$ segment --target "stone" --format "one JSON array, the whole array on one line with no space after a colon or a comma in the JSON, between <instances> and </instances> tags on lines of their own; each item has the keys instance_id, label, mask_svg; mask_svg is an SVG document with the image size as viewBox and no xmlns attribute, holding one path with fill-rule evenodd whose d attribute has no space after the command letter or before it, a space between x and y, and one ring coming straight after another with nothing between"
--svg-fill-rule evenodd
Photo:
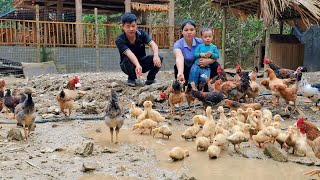
<instances>
[{"instance_id":1,"label":"stone","mask_svg":"<svg viewBox=\"0 0 320 180\"><path fill-rule=\"evenodd\" d=\"M60 112L60 108L57 106L51 106L47 109L47 113L52 114L59 115Z\"/></svg>"},{"instance_id":2,"label":"stone","mask_svg":"<svg viewBox=\"0 0 320 180\"><path fill-rule=\"evenodd\" d=\"M56 115L51 113L49 114L43 114L41 117L44 119L48 119L56 117L54 116Z\"/></svg>"},{"instance_id":3,"label":"stone","mask_svg":"<svg viewBox=\"0 0 320 180\"><path fill-rule=\"evenodd\" d=\"M191 121L187 121L183 123L185 124L183 125L189 126L193 126L194 123Z\"/></svg>"},{"instance_id":4,"label":"stone","mask_svg":"<svg viewBox=\"0 0 320 180\"><path fill-rule=\"evenodd\" d=\"M184 117L183 117L179 115L174 115L172 118L175 120L181 121L184 120Z\"/></svg>"},{"instance_id":5,"label":"stone","mask_svg":"<svg viewBox=\"0 0 320 180\"><path fill-rule=\"evenodd\" d=\"M21 141L24 140L24 139L20 130L15 128L11 129L8 133L7 138L11 140Z\"/></svg>"},{"instance_id":6,"label":"stone","mask_svg":"<svg viewBox=\"0 0 320 180\"><path fill-rule=\"evenodd\" d=\"M290 156L288 160L290 162L291 162L304 165L309 166L314 166L316 162L314 162L316 161L308 157L300 157L292 156L292 157Z\"/></svg>"},{"instance_id":7,"label":"stone","mask_svg":"<svg viewBox=\"0 0 320 180\"><path fill-rule=\"evenodd\" d=\"M244 148L242 147L247 146L248 143L243 142L242 144L241 142L241 148L239 149L234 150L240 155L246 158L264 159L268 159L267 158L260 149L256 148L257 147L253 148Z\"/></svg>"},{"instance_id":8,"label":"stone","mask_svg":"<svg viewBox=\"0 0 320 180\"><path fill-rule=\"evenodd\" d=\"M50 153L54 152L54 149L48 147L44 147L40 149L40 152L43 153Z\"/></svg>"},{"instance_id":9,"label":"stone","mask_svg":"<svg viewBox=\"0 0 320 180\"><path fill-rule=\"evenodd\" d=\"M82 172L86 172L96 170L96 169L98 166L97 162L84 162L82 165L82 169L81 170Z\"/></svg>"},{"instance_id":10,"label":"stone","mask_svg":"<svg viewBox=\"0 0 320 180\"><path fill-rule=\"evenodd\" d=\"M148 92L141 92L143 93L139 94L138 101L138 106L142 106L145 101L150 101L154 102L156 98L152 93Z\"/></svg>"},{"instance_id":11,"label":"stone","mask_svg":"<svg viewBox=\"0 0 320 180\"><path fill-rule=\"evenodd\" d=\"M88 142L85 147L85 148L78 147L76 148L74 153L77 155L79 154L80 155L84 157L86 157L92 155L93 151L93 144L92 142Z\"/></svg>"},{"instance_id":12,"label":"stone","mask_svg":"<svg viewBox=\"0 0 320 180\"><path fill-rule=\"evenodd\" d=\"M84 107L83 113L86 114L98 114L100 113L98 105L95 101L89 103L84 101L83 100L82 107L83 109Z\"/></svg>"},{"instance_id":13,"label":"stone","mask_svg":"<svg viewBox=\"0 0 320 180\"><path fill-rule=\"evenodd\" d=\"M196 180L196 178L194 177L189 177L184 173L177 179L180 180Z\"/></svg>"},{"instance_id":14,"label":"stone","mask_svg":"<svg viewBox=\"0 0 320 180\"><path fill-rule=\"evenodd\" d=\"M272 158L273 160L281 162L287 162L288 160L288 156L287 152L284 151L280 149L273 144L269 144L271 143L267 144L266 143L264 150L264 154Z\"/></svg>"},{"instance_id":15,"label":"stone","mask_svg":"<svg viewBox=\"0 0 320 180\"><path fill-rule=\"evenodd\" d=\"M115 153L119 151L107 148L104 148L102 151L102 153Z\"/></svg>"},{"instance_id":16,"label":"stone","mask_svg":"<svg viewBox=\"0 0 320 180\"><path fill-rule=\"evenodd\" d=\"M52 128L58 127L60 125L56 124L52 124Z\"/></svg>"}]
</instances>

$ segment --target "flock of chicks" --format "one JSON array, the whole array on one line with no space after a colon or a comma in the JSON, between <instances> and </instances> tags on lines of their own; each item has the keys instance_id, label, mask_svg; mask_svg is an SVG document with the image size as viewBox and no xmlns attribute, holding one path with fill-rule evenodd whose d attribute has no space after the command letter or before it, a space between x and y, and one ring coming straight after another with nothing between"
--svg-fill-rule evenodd
<instances>
[{"instance_id":1,"label":"flock of chicks","mask_svg":"<svg viewBox=\"0 0 320 180\"><path fill-rule=\"evenodd\" d=\"M267 109L259 110L255 110L252 108L247 108L245 111L241 108L231 111L231 115L228 119L225 114L224 109L221 105L216 109L219 114L219 119L213 119L213 110L211 106L206 107L206 115L196 115L192 117L193 125L185 130L180 136L185 139L197 140L195 142L197 150L206 150L210 158L218 158L222 150L230 144L233 144L235 149L240 147L240 143L249 141L251 139L256 142L261 149L265 143L269 142L273 143L278 142L283 147L290 148L291 146L293 150L297 155L305 156L307 151L306 144L296 126L290 126L288 132L282 132L280 128L280 121L284 121L279 114L273 116L271 111ZM167 124L163 124L157 128L158 124L162 123L164 119L156 110L152 109L152 101L144 101L144 110L135 106L135 103L132 103L129 111L131 116L137 119L137 121L133 126L133 130L140 129L142 135L148 128L153 137L158 133L162 134L162 137L167 136L169 138L172 134L172 132ZM170 152L170 157L174 160L180 160L189 154L188 150L184 150L179 147L175 147ZM201 136L197 137L198 133Z\"/></svg>"},{"instance_id":2,"label":"flock of chicks","mask_svg":"<svg viewBox=\"0 0 320 180\"><path fill-rule=\"evenodd\" d=\"M260 86L256 81L257 71L247 72L242 72L240 66L236 67L237 72L235 76L232 80L228 80L224 71L220 66L218 69L218 76L206 82L209 92L204 92L205 85L199 85L199 91L194 84L188 84L186 91L182 91L182 83L175 81L165 90L160 92L161 99L167 99L170 106L170 114L174 113L176 104L179 104L179 113L182 114L182 105L185 98L190 109L190 102L199 100L202 104L206 115L195 115L192 119L193 125L185 130L180 137L187 139L196 139L195 143L197 150L206 150L210 158L218 158L222 150L231 143L235 149L240 147L241 142L253 141L257 143L258 147L262 148L265 143L279 143L280 147L288 150L292 147L292 153L301 156L306 156L308 146L310 146L315 153L316 157L320 158L320 132L316 125L303 119L304 113L297 108L297 93L299 88L303 96L318 104L320 97L320 88L317 84L309 85L305 79L301 80L305 67L298 67L296 71L281 68L272 63L272 61L265 59L264 63L270 66L266 71L268 78L263 79L261 83L266 89L271 90L274 98L270 101L274 107L280 104L280 97L285 100L287 105L283 111L289 111L289 102L294 102L294 112L297 111L301 117L297 122L291 126L287 127L287 131L282 131L280 127L280 122L284 120L279 114L273 115L269 109L261 109L263 104L259 102L255 102L256 97L260 94ZM142 133L148 128L153 135L159 132L169 138L172 133L168 125L156 126L165 119L159 113L152 109L152 103L147 101L144 104L145 110L135 107L135 103L131 104L130 112L132 117L137 118L137 123L133 126L133 130L138 128L142 129ZM180 147L175 147L170 151L169 156L174 160L180 160L189 155L189 151ZM213 107L219 104L229 108L231 117L227 117L222 106L217 107L217 111L220 115L219 119L214 119L212 113L214 112ZM252 103L247 103L246 98L252 99ZM155 115L156 119L149 117L150 113ZM320 171L314 171L308 174L318 174ZM239 102L242 98L244 103Z\"/></svg>"}]
</instances>

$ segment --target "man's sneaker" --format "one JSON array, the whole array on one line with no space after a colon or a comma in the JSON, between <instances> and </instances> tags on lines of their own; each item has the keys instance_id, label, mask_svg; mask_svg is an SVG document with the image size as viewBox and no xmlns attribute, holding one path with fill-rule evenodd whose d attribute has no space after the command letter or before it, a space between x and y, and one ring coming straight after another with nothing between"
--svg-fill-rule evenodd
<instances>
[{"instance_id":1,"label":"man's sneaker","mask_svg":"<svg viewBox=\"0 0 320 180\"><path fill-rule=\"evenodd\" d=\"M131 87L135 87L136 86L136 82L134 80L130 80L128 79L126 83L127 85Z\"/></svg>"},{"instance_id":2,"label":"man's sneaker","mask_svg":"<svg viewBox=\"0 0 320 180\"><path fill-rule=\"evenodd\" d=\"M156 80L146 80L145 84L148 85L152 85L150 84L156 83Z\"/></svg>"}]
</instances>

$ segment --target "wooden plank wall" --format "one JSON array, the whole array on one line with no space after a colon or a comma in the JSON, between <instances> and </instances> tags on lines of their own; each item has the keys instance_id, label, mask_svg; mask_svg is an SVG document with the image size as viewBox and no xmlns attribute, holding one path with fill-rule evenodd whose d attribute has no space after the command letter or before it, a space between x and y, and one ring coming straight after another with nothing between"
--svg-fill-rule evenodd
<instances>
[{"instance_id":1,"label":"wooden plank wall","mask_svg":"<svg viewBox=\"0 0 320 180\"><path fill-rule=\"evenodd\" d=\"M270 48L270 59L274 61L273 62L279 66L284 68L295 69L299 66L303 66L304 52L304 46L303 44L295 43L271 43Z\"/></svg>"}]
</instances>

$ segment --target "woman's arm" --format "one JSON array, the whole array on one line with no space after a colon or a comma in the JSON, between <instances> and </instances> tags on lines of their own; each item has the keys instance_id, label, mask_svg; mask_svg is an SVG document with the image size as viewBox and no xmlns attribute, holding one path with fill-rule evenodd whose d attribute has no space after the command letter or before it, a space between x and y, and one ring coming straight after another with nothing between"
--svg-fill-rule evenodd
<instances>
[{"instance_id":1,"label":"woman's arm","mask_svg":"<svg viewBox=\"0 0 320 180\"><path fill-rule=\"evenodd\" d=\"M181 81L182 81L186 80L184 78L184 57L181 50L179 49L174 49L174 55L176 59L176 66L178 70L177 79Z\"/></svg>"}]
</instances>

